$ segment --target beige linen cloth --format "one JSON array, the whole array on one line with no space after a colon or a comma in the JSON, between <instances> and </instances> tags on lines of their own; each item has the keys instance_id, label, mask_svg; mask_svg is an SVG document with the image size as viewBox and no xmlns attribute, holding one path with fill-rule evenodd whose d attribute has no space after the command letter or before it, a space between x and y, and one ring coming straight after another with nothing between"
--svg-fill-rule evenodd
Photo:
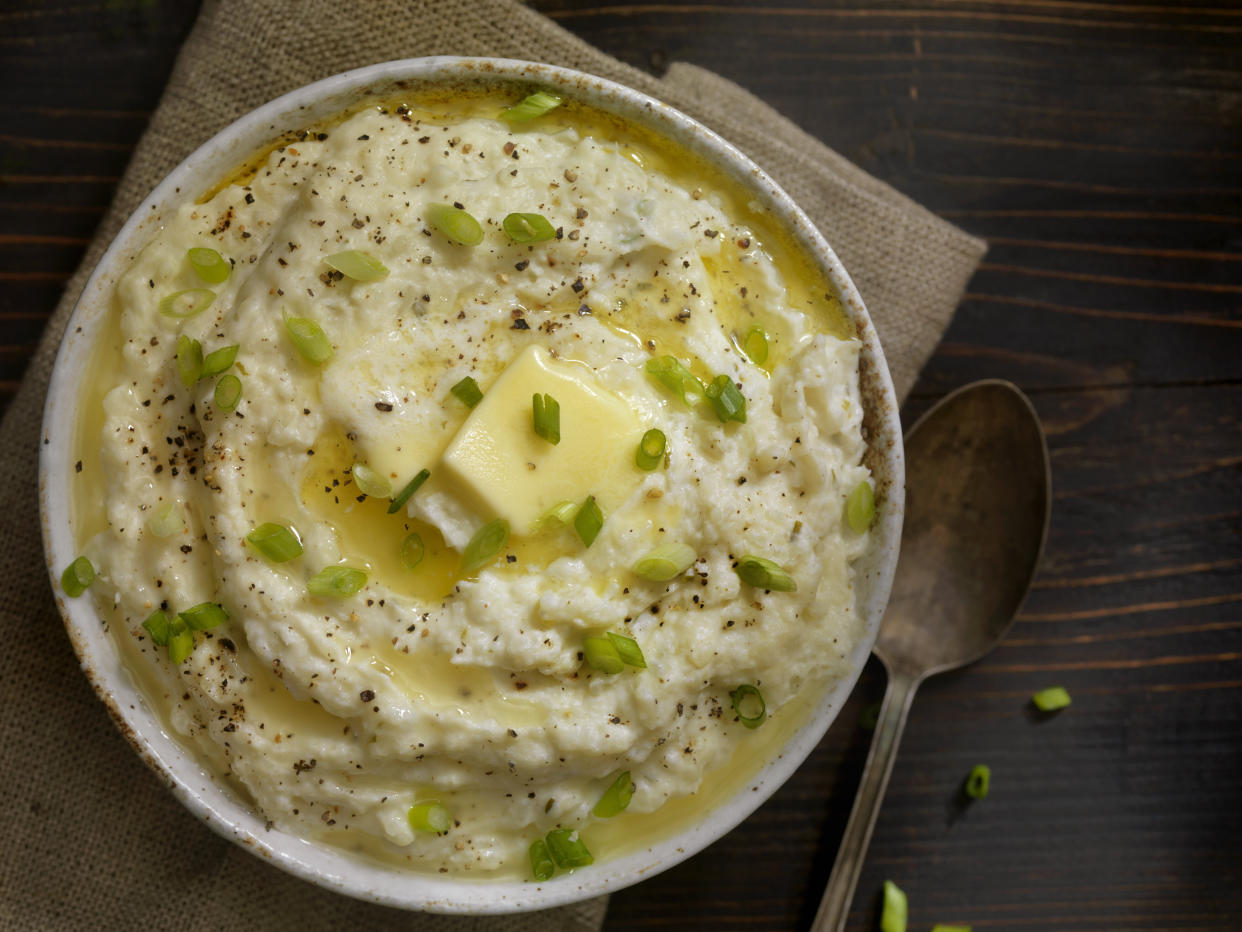
<instances>
[{"instance_id":1,"label":"beige linen cloth","mask_svg":"<svg viewBox=\"0 0 1242 932\"><path fill-rule=\"evenodd\" d=\"M614 79L662 99L722 133L773 174L818 225L850 271L877 325L900 397L904 396L946 325L985 247L853 166L738 87L697 67L676 65L660 80L608 58L514 0L377 0L365 6L328 0L208 0L106 218L58 307L0 432L5 481L0 488L1 625L7 647L0 662L0 771L7 815L0 852L0 929L9 930L375 930L595 930L602 922L607 899L517 917L467 918L410 914L333 894L285 874L209 831L178 804L121 737L79 670L54 605L43 561L37 512L36 463L42 406L56 346L85 278L122 222L163 175L206 138L242 114L279 94L333 73L381 61L434 54L488 55L544 61Z\"/></svg>"}]
</instances>

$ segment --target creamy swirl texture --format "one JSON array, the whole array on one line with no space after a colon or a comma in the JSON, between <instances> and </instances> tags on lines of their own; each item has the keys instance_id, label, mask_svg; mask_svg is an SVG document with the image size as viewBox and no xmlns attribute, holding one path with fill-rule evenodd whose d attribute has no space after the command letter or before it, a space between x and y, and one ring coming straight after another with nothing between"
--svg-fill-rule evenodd
<instances>
[{"instance_id":1,"label":"creamy swirl texture","mask_svg":"<svg viewBox=\"0 0 1242 932\"><path fill-rule=\"evenodd\" d=\"M826 286L739 195L691 159L575 105L518 126L496 117L503 105L477 100L455 113L378 103L274 148L251 170L171 215L115 287L116 338L101 348L94 407L82 413L84 548L100 574L92 591L136 673L174 728L278 827L426 869L524 876L529 843L558 827L576 830L598 859L611 853L595 804L619 772L631 774L634 797L608 830L698 790L761 734L740 721L729 694L745 683L761 691L772 729L800 693L822 694L860 636L850 567L868 541L843 520L844 499L864 480L857 342ZM178 662L142 622L206 603L223 607L227 621L187 635L188 656ZM647 664L608 674L590 663L585 642L611 633L633 640ZM300 555L278 563L248 538L260 525L280 525L296 538ZM738 576L745 554L776 563L797 588L769 591ZM642 558L677 545L692 559L663 582L634 572ZM475 570L461 559L482 527L504 521L508 538ZM478 220L483 240L473 247L453 242L437 212L447 205ZM501 227L510 213L540 214L554 235L519 244ZM532 429L532 394L551 395L559 405L559 443ZM310 580L334 565L365 573L361 589L325 595ZM697 378L687 402L648 369L670 356ZM232 267L224 282L205 282L186 257L194 248L215 249ZM331 358L309 361L289 331L298 320L322 329ZM452 815L447 834L418 831L410 807L434 799ZM636 464L638 441L655 427L668 446L653 470ZM193 345L204 355L236 345L229 368L196 378ZM206 309L170 317L169 294L211 291ZM744 398L744 418L725 420L699 388ZM574 522L590 500L603 518L594 538ZM469 377L484 395L472 408L453 389ZM383 271L343 275L342 252ZM389 503L425 469L430 477L396 508ZM242 386L235 408L216 389L229 377Z\"/></svg>"}]
</instances>

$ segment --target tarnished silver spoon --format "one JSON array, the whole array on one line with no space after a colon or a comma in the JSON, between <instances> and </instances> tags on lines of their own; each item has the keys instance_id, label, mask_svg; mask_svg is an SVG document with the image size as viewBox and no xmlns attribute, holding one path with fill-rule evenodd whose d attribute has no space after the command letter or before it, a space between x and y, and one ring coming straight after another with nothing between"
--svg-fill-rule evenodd
<instances>
[{"instance_id":1,"label":"tarnished silver spoon","mask_svg":"<svg viewBox=\"0 0 1242 932\"><path fill-rule=\"evenodd\" d=\"M1051 487L1047 447L1040 423L1028 399L1010 382L990 380L969 384L950 394L918 420L906 436L907 490L903 538L895 583L874 650L888 673L888 684L854 806L811 932L839 932L844 925L915 691L926 677L972 663L988 653L1005 635L1028 590L1042 553L1050 515Z\"/></svg>"}]
</instances>

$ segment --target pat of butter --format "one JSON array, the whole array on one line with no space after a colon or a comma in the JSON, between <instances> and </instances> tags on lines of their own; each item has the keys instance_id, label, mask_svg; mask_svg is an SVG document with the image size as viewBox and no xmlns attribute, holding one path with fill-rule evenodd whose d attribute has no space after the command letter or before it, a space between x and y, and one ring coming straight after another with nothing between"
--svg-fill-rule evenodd
<instances>
[{"instance_id":1,"label":"pat of butter","mask_svg":"<svg viewBox=\"0 0 1242 932\"><path fill-rule=\"evenodd\" d=\"M578 502L594 494L605 514L622 503L641 475L634 463L634 451L644 429L638 414L622 399L599 386L586 366L552 358L544 349L533 345L518 356L489 388L483 400L475 407L442 456L447 474L477 499L486 515L508 519L512 533L529 534L548 509L565 500ZM551 395L560 405L560 443L555 445L537 435L533 429L532 398L537 392Z\"/></svg>"}]
</instances>

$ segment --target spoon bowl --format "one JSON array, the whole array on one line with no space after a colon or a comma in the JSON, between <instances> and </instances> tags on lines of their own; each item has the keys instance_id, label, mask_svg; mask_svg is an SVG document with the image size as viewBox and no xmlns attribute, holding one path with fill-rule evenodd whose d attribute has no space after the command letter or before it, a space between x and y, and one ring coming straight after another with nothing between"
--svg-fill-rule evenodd
<instances>
[{"instance_id":1,"label":"spoon bowl","mask_svg":"<svg viewBox=\"0 0 1242 932\"><path fill-rule=\"evenodd\" d=\"M1051 485L1047 447L1040 422L1028 399L1009 381L989 380L969 384L948 395L916 422L905 438L907 465L906 516L896 578L874 650L888 672L888 683L870 751L838 856L810 932L840 932L845 921L915 691L926 676L964 666L984 656L1005 636L1028 591L1042 555L1050 517Z\"/></svg>"}]
</instances>

